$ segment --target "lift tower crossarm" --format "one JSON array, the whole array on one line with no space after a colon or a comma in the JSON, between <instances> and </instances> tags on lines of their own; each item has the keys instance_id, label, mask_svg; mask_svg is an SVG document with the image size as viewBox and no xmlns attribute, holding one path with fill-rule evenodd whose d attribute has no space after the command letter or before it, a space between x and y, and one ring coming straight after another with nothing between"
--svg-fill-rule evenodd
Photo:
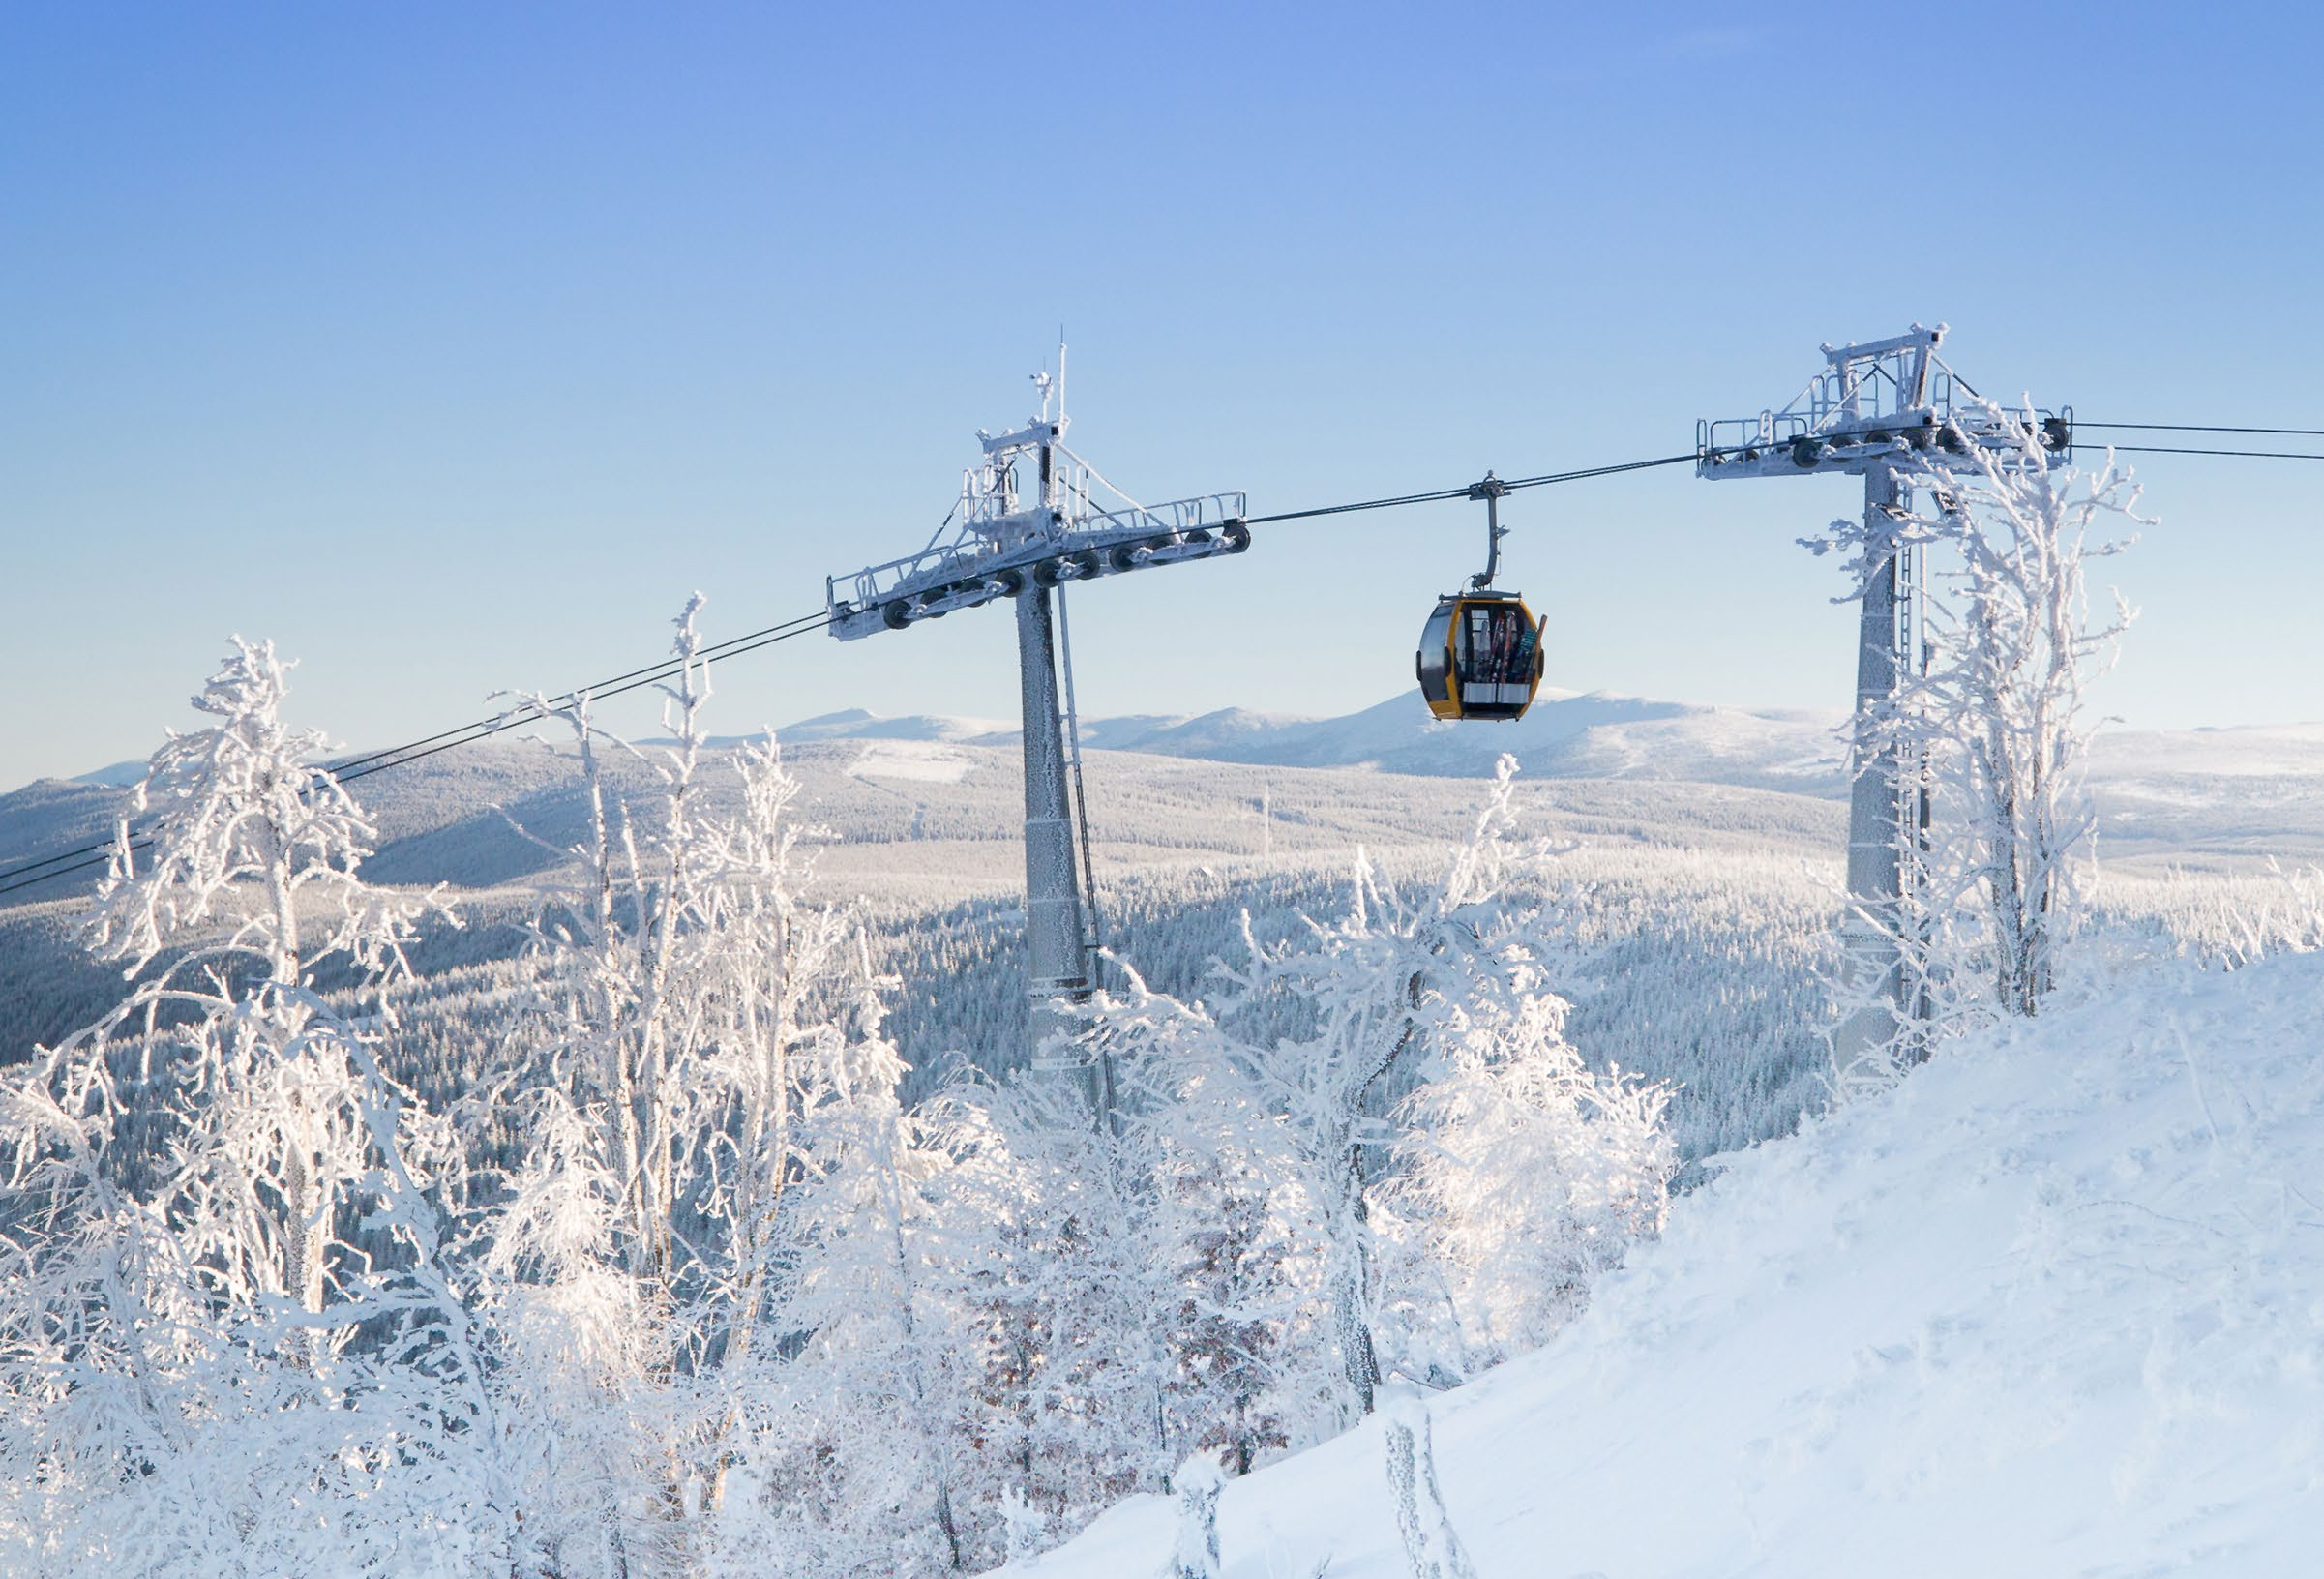
<instances>
[{"instance_id":1,"label":"lift tower crossarm","mask_svg":"<svg viewBox=\"0 0 2324 1579\"><path fill-rule=\"evenodd\" d=\"M1250 542L1245 496L1239 492L1209 494L1146 506L1124 497L1112 509L1093 502L1092 489L1112 489L1063 445L1069 420L1061 413L1049 417L1044 384L1044 411L1013 431L976 434L985 460L965 473L952 518L958 528L915 553L826 581L829 630L839 640L853 640L1020 594L1026 590L1243 551ZM1037 498L1028 503L1019 495L1019 461L1031 462L1041 479Z\"/></svg>"},{"instance_id":2,"label":"lift tower crossarm","mask_svg":"<svg viewBox=\"0 0 2324 1579\"><path fill-rule=\"evenodd\" d=\"M1803 475L1825 470L1862 476L1908 450L1966 457L1971 447L2001 451L2014 444L2004 428L1990 418L1971 388L1937 354L1947 328L1915 325L1907 334L1821 349L1828 365L1781 410L1764 410L1755 417L1698 422L1696 474L1711 479ZM2071 443L2071 407L2030 412L2048 448L2064 452Z\"/></svg>"}]
</instances>

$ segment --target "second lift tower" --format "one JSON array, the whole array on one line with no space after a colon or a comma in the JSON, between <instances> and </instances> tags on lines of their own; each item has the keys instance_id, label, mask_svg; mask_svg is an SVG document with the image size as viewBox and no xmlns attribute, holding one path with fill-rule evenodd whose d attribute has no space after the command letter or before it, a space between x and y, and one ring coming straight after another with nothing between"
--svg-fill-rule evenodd
<instances>
[{"instance_id":1,"label":"second lift tower","mask_svg":"<svg viewBox=\"0 0 2324 1579\"><path fill-rule=\"evenodd\" d=\"M1926 672L1925 567L1922 545L1898 535L1911 507L1908 472L1965 467L1974 448L2004 459L2017 447L1970 387L1936 355L1947 326L1915 326L1894 338L1821 348L1827 365L1785 408L1740 419L1697 423L1697 473L1704 478L1792 477L1834 472L1862 476L1866 532L1889 548L1868 569L1858 641L1856 704L1859 721L1892 695L1901 681ZM1927 1015L1923 995L1909 990L1898 932L1908 870L1903 851L1918 848L1926 836L1929 807L1920 764L1891 754L1858 760L1851 787L1846 885L1855 910L1845 925L1845 977L1856 1004L1838 1030L1837 1045L1842 1059L1888 1040ZM2070 408L2061 413L2036 411L2043 445L2056 451L2071 446Z\"/></svg>"}]
</instances>

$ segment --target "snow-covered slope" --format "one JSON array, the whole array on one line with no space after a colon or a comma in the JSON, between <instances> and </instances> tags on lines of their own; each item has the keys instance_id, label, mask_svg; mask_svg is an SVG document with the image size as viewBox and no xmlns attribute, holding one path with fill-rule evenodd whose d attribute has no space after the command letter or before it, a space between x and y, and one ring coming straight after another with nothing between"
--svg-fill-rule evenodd
<instances>
[{"instance_id":1,"label":"snow-covered slope","mask_svg":"<svg viewBox=\"0 0 2324 1579\"><path fill-rule=\"evenodd\" d=\"M2288 1576L2324 1568L2324 956L2278 959L2234 975L2147 977L1922 1070L1896 1090L1733 1159L1724 1177L1676 1205L1666 1236L1604 1285L1591 1312L1546 1350L1432 1401L1438 1468L1452 1515L1484 1579L2089 1575ZM1222 1507L1226 1579L1308 1575L1328 1557L1328 1579L1404 1579L1377 1423L1229 1486ZM1169 1550L1172 1508L1151 1497L1118 1507L1066 1548L1008 1571L1051 1579L1145 1579Z\"/></svg>"}]
</instances>

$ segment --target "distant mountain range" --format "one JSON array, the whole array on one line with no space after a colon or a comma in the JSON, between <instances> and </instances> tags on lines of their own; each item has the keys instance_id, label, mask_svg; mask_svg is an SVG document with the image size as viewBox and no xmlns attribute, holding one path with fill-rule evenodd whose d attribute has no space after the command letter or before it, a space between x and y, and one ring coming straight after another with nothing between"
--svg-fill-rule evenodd
<instances>
[{"instance_id":1,"label":"distant mountain range","mask_svg":"<svg viewBox=\"0 0 2324 1579\"><path fill-rule=\"evenodd\" d=\"M1716 707L1605 695L1546 690L1525 719L1510 725L1451 724L1433 720L1415 695L1408 694L1342 718L1315 719L1232 708L1195 716L1132 715L1083 721L1084 749L1132 752L1244 764L1305 767L1367 767L1385 772L1462 777L1488 774L1502 753L1514 754L1527 776L1549 778L1637 778L1719 783L1821 795L1839 794L1844 787L1842 753L1834 735L1838 715ZM1014 747L1019 731L1009 721L927 715L886 718L857 709L815 717L777 730L784 741L897 740L991 747Z\"/></svg>"}]
</instances>

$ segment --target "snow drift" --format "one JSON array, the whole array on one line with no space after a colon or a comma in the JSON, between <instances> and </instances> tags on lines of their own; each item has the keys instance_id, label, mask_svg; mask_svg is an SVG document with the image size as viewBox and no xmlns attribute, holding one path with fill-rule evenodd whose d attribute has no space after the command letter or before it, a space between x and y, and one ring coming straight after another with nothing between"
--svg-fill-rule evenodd
<instances>
[{"instance_id":1,"label":"snow drift","mask_svg":"<svg viewBox=\"0 0 2324 1579\"><path fill-rule=\"evenodd\" d=\"M2324 957L2311 954L2220 975L2172 966L1947 1055L1895 1088L1745 1153L1673 1211L1665 1237L1602 1285L1592 1310L1547 1348L1430 1403L1445 1499L1481 1576L1722 1576L2281 1574L2313 1571L2324 1546L2324 1072L2314 1013L2324 998ZM1408 1572L1386 1492L1381 1423L1230 1484L1219 1508L1225 1579L1377 1579ZM1174 1548L1173 1505L1146 1497L1117 1507L1067 1547L1004 1571L1055 1579L1155 1574Z\"/></svg>"}]
</instances>

